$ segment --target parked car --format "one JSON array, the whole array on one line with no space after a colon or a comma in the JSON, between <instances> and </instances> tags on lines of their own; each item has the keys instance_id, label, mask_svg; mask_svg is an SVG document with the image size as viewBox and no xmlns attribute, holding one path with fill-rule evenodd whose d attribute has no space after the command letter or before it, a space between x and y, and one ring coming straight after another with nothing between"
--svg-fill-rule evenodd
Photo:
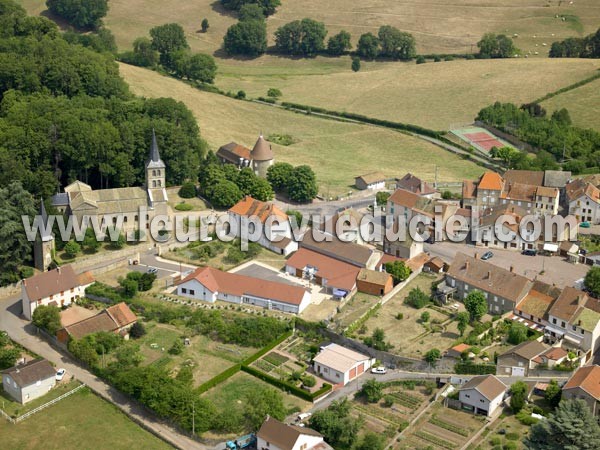
<instances>
[{"instance_id":1,"label":"parked car","mask_svg":"<svg viewBox=\"0 0 600 450\"><path fill-rule=\"evenodd\" d=\"M525 249L522 253L523 255L530 256L535 256L537 255L537 251L534 249Z\"/></svg>"},{"instance_id":2,"label":"parked car","mask_svg":"<svg viewBox=\"0 0 600 450\"><path fill-rule=\"evenodd\" d=\"M387 373L387 369L385 367L381 366L377 367L375 367L371 369L371 373L376 374L385 374Z\"/></svg>"},{"instance_id":3,"label":"parked car","mask_svg":"<svg viewBox=\"0 0 600 450\"><path fill-rule=\"evenodd\" d=\"M299 414L296 420L297 422L301 422L304 421L312 416L312 413L308 412L309 413L303 413Z\"/></svg>"},{"instance_id":4,"label":"parked car","mask_svg":"<svg viewBox=\"0 0 600 450\"><path fill-rule=\"evenodd\" d=\"M481 260L485 261L491 259L493 256L493 252L489 251L482 255Z\"/></svg>"},{"instance_id":5,"label":"parked car","mask_svg":"<svg viewBox=\"0 0 600 450\"><path fill-rule=\"evenodd\" d=\"M586 222L581 222L579 225L579 227L584 228L591 228L591 226L590 222L584 221Z\"/></svg>"},{"instance_id":6,"label":"parked car","mask_svg":"<svg viewBox=\"0 0 600 450\"><path fill-rule=\"evenodd\" d=\"M147 271L149 273L151 273L156 274L158 271L159 270L155 267L149 267Z\"/></svg>"},{"instance_id":7,"label":"parked car","mask_svg":"<svg viewBox=\"0 0 600 450\"><path fill-rule=\"evenodd\" d=\"M61 381L64 377L66 373L66 371L64 368L60 368L56 373L55 378L57 381Z\"/></svg>"}]
</instances>

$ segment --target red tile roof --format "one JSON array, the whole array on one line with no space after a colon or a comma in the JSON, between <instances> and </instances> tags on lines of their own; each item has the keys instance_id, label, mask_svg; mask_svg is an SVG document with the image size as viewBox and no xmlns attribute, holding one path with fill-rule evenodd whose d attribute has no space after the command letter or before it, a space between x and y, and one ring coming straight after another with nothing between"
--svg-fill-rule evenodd
<instances>
[{"instance_id":1,"label":"red tile roof","mask_svg":"<svg viewBox=\"0 0 600 450\"><path fill-rule=\"evenodd\" d=\"M355 287L356 281L360 268L355 266L305 248L301 248L291 256L286 263L288 266L302 270L308 266L317 268L316 275L327 280L327 285L346 290L351 290Z\"/></svg>"},{"instance_id":2,"label":"red tile roof","mask_svg":"<svg viewBox=\"0 0 600 450\"><path fill-rule=\"evenodd\" d=\"M478 189L491 190L496 190L501 191L503 187L504 182L501 176L495 172L488 171L483 174L478 184Z\"/></svg>"},{"instance_id":3,"label":"red tile roof","mask_svg":"<svg viewBox=\"0 0 600 450\"><path fill-rule=\"evenodd\" d=\"M106 309L106 311L115 322L119 328L125 327L137 321L137 317L123 301Z\"/></svg>"},{"instance_id":4,"label":"red tile roof","mask_svg":"<svg viewBox=\"0 0 600 450\"><path fill-rule=\"evenodd\" d=\"M272 203L259 201L249 196L247 196L229 209L229 212L240 216L249 217L254 216L258 217L261 222L265 223L270 216L274 216L283 221L288 221L288 215Z\"/></svg>"},{"instance_id":5,"label":"red tile roof","mask_svg":"<svg viewBox=\"0 0 600 450\"><path fill-rule=\"evenodd\" d=\"M594 365L592 366L580 367L567 382L562 390L566 390L574 388L580 388L597 400L600 400L600 366Z\"/></svg>"}]
</instances>

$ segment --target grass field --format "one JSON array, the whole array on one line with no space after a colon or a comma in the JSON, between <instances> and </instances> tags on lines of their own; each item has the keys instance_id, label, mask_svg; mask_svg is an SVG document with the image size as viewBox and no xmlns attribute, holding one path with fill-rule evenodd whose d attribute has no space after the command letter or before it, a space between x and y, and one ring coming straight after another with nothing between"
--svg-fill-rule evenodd
<instances>
[{"instance_id":1,"label":"grass field","mask_svg":"<svg viewBox=\"0 0 600 450\"><path fill-rule=\"evenodd\" d=\"M586 85L559 95L542 103L543 106L547 109L549 114L558 109L567 108L575 125L586 128L591 128L600 131L600 116L598 108L600 104L600 78Z\"/></svg>"},{"instance_id":2,"label":"grass field","mask_svg":"<svg viewBox=\"0 0 600 450\"><path fill-rule=\"evenodd\" d=\"M355 176L372 171L380 171L389 176L401 176L409 171L427 180L434 180L435 165L438 165L438 181L455 181L479 176L483 169L424 141L393 131L370 126L336 122L287 111L263 105L231 99L226 97L197 90L182 82L148 70L121 64L121 73L136 94L149 97L167 96L183 102L192 110L198 121L202 135L214 150L231 140L252 147L260 131L266 136L275 133L292 135L298 142L290 146L273 145L276 160L297 164L309 164L315 171L323 194L336 195L347 192L354 181Z\"/></svg>"},{"instance_id":3,"label":"grass field","mask_svg":"<svg viewBox=\"0 0 600 450\"><path fill-rule=\"evenodd\" d=\"M115 407L96 396L86 389L80 391L18 424L14 425L4 419L0 420L0 432L2 448L9 449L85 449L89 448L100 449L129 449L133 448L156 449L167 449L171 447L137 425Z\"/></svg>"}]
</instances>

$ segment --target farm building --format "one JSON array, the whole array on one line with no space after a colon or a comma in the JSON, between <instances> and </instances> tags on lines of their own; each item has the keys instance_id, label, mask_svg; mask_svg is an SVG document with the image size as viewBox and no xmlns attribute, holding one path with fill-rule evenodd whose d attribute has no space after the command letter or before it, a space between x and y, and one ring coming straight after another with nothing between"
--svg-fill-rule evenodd
<instances>
[{"instance_id":1,"label":"farm building","mask_svg":"<svg viewBox=\"0 0 600 450\"><path fill-rule=\"evenodd\" d=\"M320 351L313 360L313 367L316 373L321 377L335 384L340 384L345 385L365 372L374 364L375 359L369 357L339 345L333 343L322 347Z\"/></svg>"},{"instance_id":2,"label":"farm building","mask_svg":"<svg viewBox=\"0 0 600 450\"><path fill-rule=\"evenodd\" d=\"M4 392L17 401L22 404L29 402L44 395L54 387L56 383L55 376L56 372L52 365L46 360L42 359L36 359L27 363L2 371L3 385Z\"/></svg>"},{"instance_id":3,"label":"farm building","mask_svg":"<svg viewBox=\"0 0 600 450\"><path fill-rule=\"evenodd\" d=\"M265 178L267 169L274 163L274 155L270 144L264 138L262 133L257 140L252 150L242 145L232 142L222 146L218 149L216 155L223 164L232 164L240 169L246 167L251 168L256 175Z\"/></svg>"},{"instance_id":4,"label":"farm building","mask_svg":"<svg viewBox=\"0 0 600 450\"><path fill-rule=\"evenodd\" d=\"M374 270L364 269L364 268L359 271L357 282L357 288L359 292L363 292L371 295L382 296L391 291L393 287L393 278L387 273Z\"/></svg>"},{"instance_id":5,"label":"farm building","mask_svg":"<svg viewBox=\"0 0 600 450\"><path fill-rule=\"evenodd\" d=\"M269 309L292 313L300 313L311 303L311 293L302 287L280 282L270 281L239 274L226 272L209 267L204 267L197 269L177 284L177 295L213 303L218 300L239 304L246 304L259 306Z\"/></svg>"},{"instance_id":6,"label":"farm building","mask_svg":"<svg viewBox=\"0 0 600 450\"><path fill-rule=\"evenodd\" d=\"M334 450L324 440L322 435L312 429L283 423L271 417L267 416L257 434L257 450Z\"/></svg>"},{"instance_id":7,"label":"farm building","mask_svg":"<svg viewBox=\"0 0 600 450\"><path fill-rule=\"evenodd\" d=\"M493 375L487 375L483 376L476 376L459 388L459 400L461 403L462 409L467 410L479 415L492 416L496 410L501 404L507 389L506 385Z\"/></svg>"},{"instance_id":8,"label":"farm building","mask_svg":"<svg viewBox=\"0 0 600 450\"><path fill-rule=\"evenodd\" d=\"M356 177L355 178L355 185L357 189L364 190L376 190L385 188L386 178L382 173L378 172L373 172Z\"/></svg>"}]
</instances>

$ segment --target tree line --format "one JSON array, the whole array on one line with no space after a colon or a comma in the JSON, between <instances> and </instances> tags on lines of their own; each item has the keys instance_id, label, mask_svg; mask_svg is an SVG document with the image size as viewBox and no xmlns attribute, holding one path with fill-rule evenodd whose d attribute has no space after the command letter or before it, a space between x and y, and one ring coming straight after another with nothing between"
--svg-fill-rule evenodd
<instances>
[{"instance_id":1,"label":"tree line","mask_svg":"<svg viewBox=\"0 0 600 450\"><path fill-rule=\"evenodd\" d=\"M549 54L550 58L559 58L563 57L574 58L600 58L600 27L596 32L582 38L572 37L562 41L554 42L551 46Z\"/></svg>"}]
</instances>

